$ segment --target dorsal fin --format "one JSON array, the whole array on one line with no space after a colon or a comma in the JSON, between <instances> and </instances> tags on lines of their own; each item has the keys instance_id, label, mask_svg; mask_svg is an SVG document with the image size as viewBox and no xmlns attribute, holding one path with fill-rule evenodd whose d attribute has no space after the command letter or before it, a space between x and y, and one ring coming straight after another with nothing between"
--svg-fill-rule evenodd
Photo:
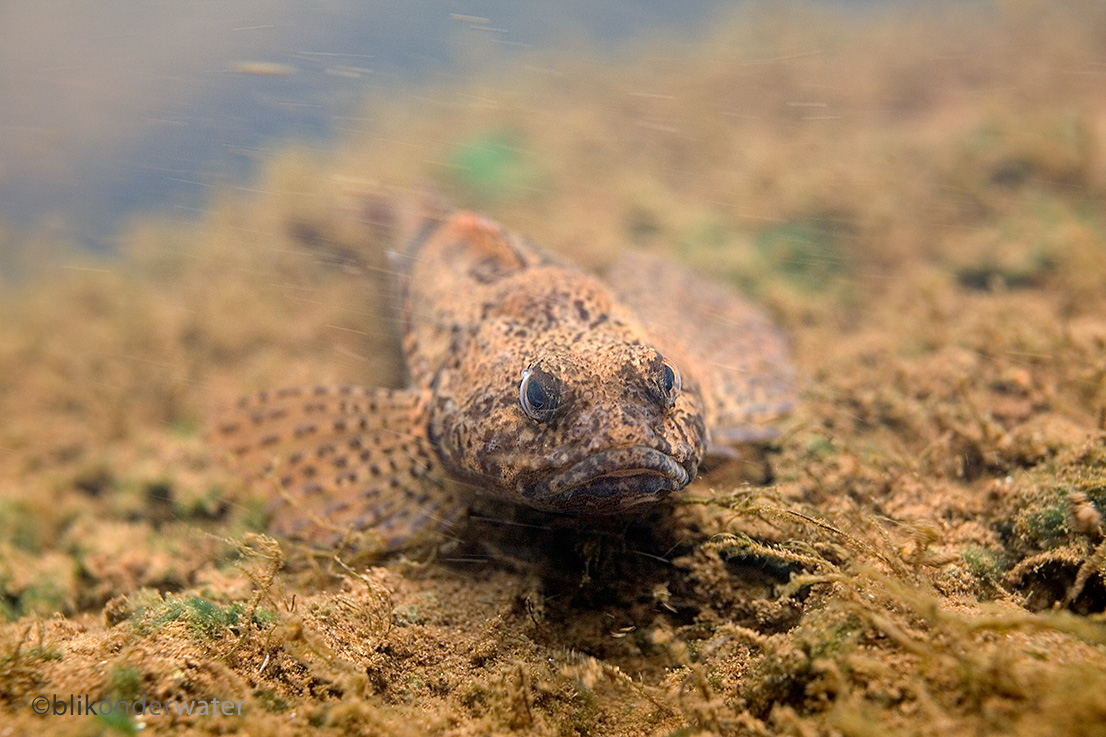
<instances>
[{"instance_id":1,"label":"dorsal fin","mask_svg":"<svg viewBox=\"0 0 1106 737\"><path fill-rule=\"evenodd\" d=\"M429 388L434 372L449 350L450 330L453 325L473 321L471 316L465 317L465 310L479 310L472 294L477 288L529 267L527 256L513 245L512 236L500 226L481 215L466 211L456 211L443 220L435 218L428 219L403 254L397 254L396 262L403 313L404 335L403 346L406 363L414 386ZM443 307L448 300L450 310Z\"/></svg>"}]
</instances>

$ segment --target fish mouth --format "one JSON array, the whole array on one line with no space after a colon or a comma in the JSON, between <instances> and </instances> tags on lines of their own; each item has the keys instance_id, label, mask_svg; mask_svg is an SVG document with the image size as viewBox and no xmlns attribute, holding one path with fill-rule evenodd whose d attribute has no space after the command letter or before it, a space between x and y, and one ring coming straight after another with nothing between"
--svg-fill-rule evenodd
<instances>
[{"instance_id":1,"label":"fish mouth","mask_svg":"<svg viewBox=\"0 0 1106 737\"><path fill-rule=\"evenodd\" d=\"M613 514L662 499L670 492L683 488L690 481L692 473L673 457L657 449L645 446L633 446L607 450L591 455L565 470L542 480L526 496L533 506L561 511L573 511L597 514Z\"/></svg>"}]
</instances>

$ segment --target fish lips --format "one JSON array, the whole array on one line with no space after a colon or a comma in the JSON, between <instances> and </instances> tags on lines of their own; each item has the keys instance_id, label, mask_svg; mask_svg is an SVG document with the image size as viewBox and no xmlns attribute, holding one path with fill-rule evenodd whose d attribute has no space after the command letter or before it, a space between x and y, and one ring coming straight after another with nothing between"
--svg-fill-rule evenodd
<instances>
[{"instance_id":1,"label":"fish lips","mask_svg":"<svg viewBox=\"0 0 1106 737\"><path fill-rule=\"evenodd\" d=\"M624 513L637 507L659 501L671 492L685 487L693 476L695 468L687 468L673 457L647 445L612 449L593 454L564 471L543 479L524 495L533 506L554 511L587 513L600 515Z\"/></svg>"}]
</instances>

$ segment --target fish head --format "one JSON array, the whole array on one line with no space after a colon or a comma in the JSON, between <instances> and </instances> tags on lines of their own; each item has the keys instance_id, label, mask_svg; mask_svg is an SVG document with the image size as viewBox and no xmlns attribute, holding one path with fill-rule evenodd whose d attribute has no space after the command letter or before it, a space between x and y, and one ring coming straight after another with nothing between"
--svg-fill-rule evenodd
<instances>
[{"instance_id":1,"label":"fish head","mask_svg":"<svg viewBox=\"0 0 1106 737\"><path fill-rule=\"evenodd\" d=\"M687 485L696 474L705 446L704 403L697 383L655 347L634 337L586 333L559 340L514 341L513 349L503 350L504 341L495 339L496 352L474 340L467 358L458 358L457 370L440 375L431 417L431 435L443 460L454 473L492 494L544 510L597 516L622 514L658 501Z\"/></svg>"}]
</instances>

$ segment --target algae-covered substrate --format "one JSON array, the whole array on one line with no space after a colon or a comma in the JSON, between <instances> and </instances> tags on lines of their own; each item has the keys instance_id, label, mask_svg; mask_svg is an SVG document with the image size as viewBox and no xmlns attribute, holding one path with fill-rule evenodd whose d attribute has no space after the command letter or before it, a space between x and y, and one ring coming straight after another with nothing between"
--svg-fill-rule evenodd
<instances>
[{"instance_id":1,"label":"algae-covered substrate","mask_svg":"<svg viewBox=\"0 0 1106 737\"><path fill-rule=\"evenodd\" d=\"M274 156L246 190L218 193L195 221L149 217L127 229L117 254L96 258L70 246L64 228L0 232L4 274L0 336L0 734L220 734L541 735L1106 735L1106 15L1093 3L976 5L938 19L885 10L873 17L752 9L692 47L655 41L607 59L542 56L372 106L373 120L326 155L290 150ZM625 248L654 249L743 289L770 309L793 341L802 399L773 445L705 473L658 516L614 529L507 528L477 519L437 545L392 557L307 549L265 535L266 482L235 477L204 439L209 418L241 395L266 387L337 383L401 385L387 264L392 202L414 201L429 186L590 267L601 268ZM191 714L35 714L36 698L206 703Z\"/></svg>"}]
</instances>

